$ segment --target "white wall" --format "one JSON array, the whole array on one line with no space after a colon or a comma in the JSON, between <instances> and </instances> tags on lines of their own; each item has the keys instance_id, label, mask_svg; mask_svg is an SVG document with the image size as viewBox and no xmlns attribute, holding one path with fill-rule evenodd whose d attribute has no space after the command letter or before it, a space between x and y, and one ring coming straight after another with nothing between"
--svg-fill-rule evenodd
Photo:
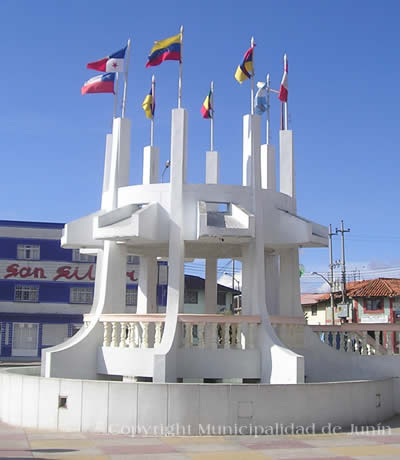
<instances>
[{"instance_id":1,"label":"white wall","mask_svg":"<svg viewBox=\"0 0 400 460\"><path fill-rule=\"evenodd\" d=\"M217 429L242 429L238 434L246 434L250 426L272 426L276 423L288 426L292 423L306 427L314 423L317 429L331 423L344 428L352 423L365 425L383 421L399 410L398 379L290 385L178 384L126 383L72 379L44 378L32 375L36 370L29 368L0 370L0 420L6 423L27 427L61 431L106 432L129 434L136 433L162 435L167 428L177 434L208 434L219 434ZM67 408L58 408L59 396L67 397ZM381 404L378 408L376 394L380 395Z\"/></svg>"}]
</instances>

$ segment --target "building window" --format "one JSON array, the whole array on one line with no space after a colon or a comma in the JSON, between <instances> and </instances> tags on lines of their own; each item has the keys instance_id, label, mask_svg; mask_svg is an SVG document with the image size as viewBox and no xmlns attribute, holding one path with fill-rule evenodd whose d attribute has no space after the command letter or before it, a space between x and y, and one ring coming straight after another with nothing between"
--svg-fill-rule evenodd
<instances>
[{"instance_id":1,"label":"building window","mask_svg":"<svg viewBox=\"0 0 400 460\"><path fill-rule=\"evenodd\" d=\"M15 301L32 302L38 302L39 300L39 287L37 286L15 285Z\"/></svg>"},{"instance_id":2,"label":"building window","mask_svg":"<svg viewBox=\"0 0 400 460\"><path fill-rule=\"evenodd\" d=\"M184 303L187 304L198 304L198 291L192 290L185 290L184 295Z\"/></svg>"},{"instance_id":3,"label":"building window","mask_svg":"<svg viewBox=\"0 0 400 460\"><path fill-rule=\"evenodd\" d=\"M128 255L127 258L127 264L133 264L138 265L139 263L139 257L134 255Z\"/></svg>"},{"instance_id":4,"label":"building window","mask_svg":"<svg viewBox=\"0 0 400 460\"><path fill-rule=\"evenodd\" d=\"M28 245L18 244L17 247L17 259L28 260L40 260L40 246L38 245Z\"/></svg>"},{"instance_id":5,"label":"building window","mask_svg":"<svg viewBox=\"0 0 400 460\"><path fill-rule=\"evenodd\" d=\"M127 289L126 290L126 305L129 306L137 306L137 289L135 288L129 288Z\"/></svg>"},{"instance_id":6,"label":"building window","mask_svg":"<svg viewBox=\"0 0 400 460\"><path fill-rule=\"evenodd\" d=\"M70 288L70 303L79 304L92 304L93 300L93 289L91 288L75 287L77 288Z\"/></svg>"},{"instance_id":7,"label":"building window","mask_svg":"<svg viewBox=\"0 0 400 460\"><path fill-rule=\"evenodd\" d=\"M226 304L226 292L217 292L217 305L221 306L225 306Z\"/></svg>"},{"instance_id":8,"label":"building window","mask_svg":"<svg viewBox=\"0 0 400 460\"><path fill-rule=\"evenodd\" d=\"M366 310L369 311L375 311L380 310L378 311L383 311L384 305L384 299L382 298L372 298L370 299L366 299Z\"/></svg>"},{"instance_id":9,"label":"building window","mask_svg":"<svg viewBox=\"0 0 400 460\"><path fill-rule=\"evenodd\" d=\"M317 305L311 305L311 312L312 316L317 316Z\"/></svg>"},{"instance_id":10,"label":"building window","mask_svg":"<svg viewBox=\"0 0 400 460\"><path fill-rule=\"evenodd\" d=\"M73 249L72 252L72 260L76 262L85 262L94 263L95 261L95 256L94 256L87 254L82 254L79 249Z\"/></svg>"}]
</instances>

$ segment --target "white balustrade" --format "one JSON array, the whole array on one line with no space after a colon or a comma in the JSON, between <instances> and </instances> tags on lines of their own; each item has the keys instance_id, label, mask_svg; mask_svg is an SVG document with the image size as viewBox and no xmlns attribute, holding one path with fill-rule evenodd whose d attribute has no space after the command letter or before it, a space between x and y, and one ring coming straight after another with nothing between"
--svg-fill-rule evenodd
<instances>
[{"instance_id":1,"label":"white balustrade","mask_svg":"<svg viewBox=\"0 0 400 460\"><path fill-rule=\"evenodd\" d=\"M196 315L180 314L177 319L181 325L182 347L187 348L208 349L212 350L223 349L241 350L255 348L257 341L256 335L261 320L259 316L223 315ZM108 314L100 316L100 321L103 326L103 347L139 349L153 348L161 344L164 331L165 315L161 314L138 315L134 314ZM91 315L86 315L88 319Z\"/></svg>"},{"instance_id":2,"label":"white balustrade","mask_svg":"<svg viewBox=\"0 0 400 460\"><path fill-rule=\"evenodd\" d=\"M315 325L309 327L319 336L320 340L338 350L360 354L364 356L392 355L398 352L399 347L397 342L394 341L400 331L400 324L382 323L345 323L341 325ZM382 333L383 343L380 343L380 337Z\"/></svg>"}]
</instances>

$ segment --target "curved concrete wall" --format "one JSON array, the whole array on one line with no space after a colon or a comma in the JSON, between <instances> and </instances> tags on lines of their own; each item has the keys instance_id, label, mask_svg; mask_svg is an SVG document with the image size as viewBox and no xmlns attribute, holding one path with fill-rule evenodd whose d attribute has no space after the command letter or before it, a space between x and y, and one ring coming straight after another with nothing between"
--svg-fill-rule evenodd
<instances>
[{"instance_id":1,"label":"curved concrete wall","mask_svg":"<svg viewBox=\"0 0 400 460\"><path fill-rule=\"evenodd\" d=\"M396 398L399 386L399 379L288 385L196 384L172 384L132 383L39 377L39 368L3 369L0 373L0 420L13 425L52 430L131 434L148 434L161 435L167 432L183 435L237 433L246 434L251 428L261 434L264 427L268 431L276 429L276 425L291 426L323 428L330 423L343 429L353 423L363 425L380 422L397 413L399 405ZM59 408L59 397L66 397L66 408Z\"/></svg>"}]
</instances>

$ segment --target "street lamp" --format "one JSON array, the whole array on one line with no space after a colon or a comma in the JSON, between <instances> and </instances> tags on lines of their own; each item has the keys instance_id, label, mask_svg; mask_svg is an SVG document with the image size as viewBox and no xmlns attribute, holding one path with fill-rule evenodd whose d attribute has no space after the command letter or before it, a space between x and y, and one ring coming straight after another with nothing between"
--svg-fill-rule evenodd
<instances>
[{"instance_id":1,"label":"street lamp","mask_svg":"<svg viewBox=\"0 0 400 460\"><path fill-rule=\"evenodd\" d=\"M161 182L163 183L164 177L164 175L166 171L170 166L171 163L170 160L167 160L165 164L164 170L163 170L161 178Z\"/></svg>"},{"instance_id":2,"label":"street lamp","mask_svg":"<svg viewBox=\"0 0 400 460\"><path fill-rule=\"evenodd\" d=\"M333 286L333 282L328 280L325 276L317 272L312 272L312 275L316 275L319 276L329 285L330 289L330 302L332 314L332 325L336 324L335 323L334 318L334 301Z\"/></svg>"}]
</instances>

